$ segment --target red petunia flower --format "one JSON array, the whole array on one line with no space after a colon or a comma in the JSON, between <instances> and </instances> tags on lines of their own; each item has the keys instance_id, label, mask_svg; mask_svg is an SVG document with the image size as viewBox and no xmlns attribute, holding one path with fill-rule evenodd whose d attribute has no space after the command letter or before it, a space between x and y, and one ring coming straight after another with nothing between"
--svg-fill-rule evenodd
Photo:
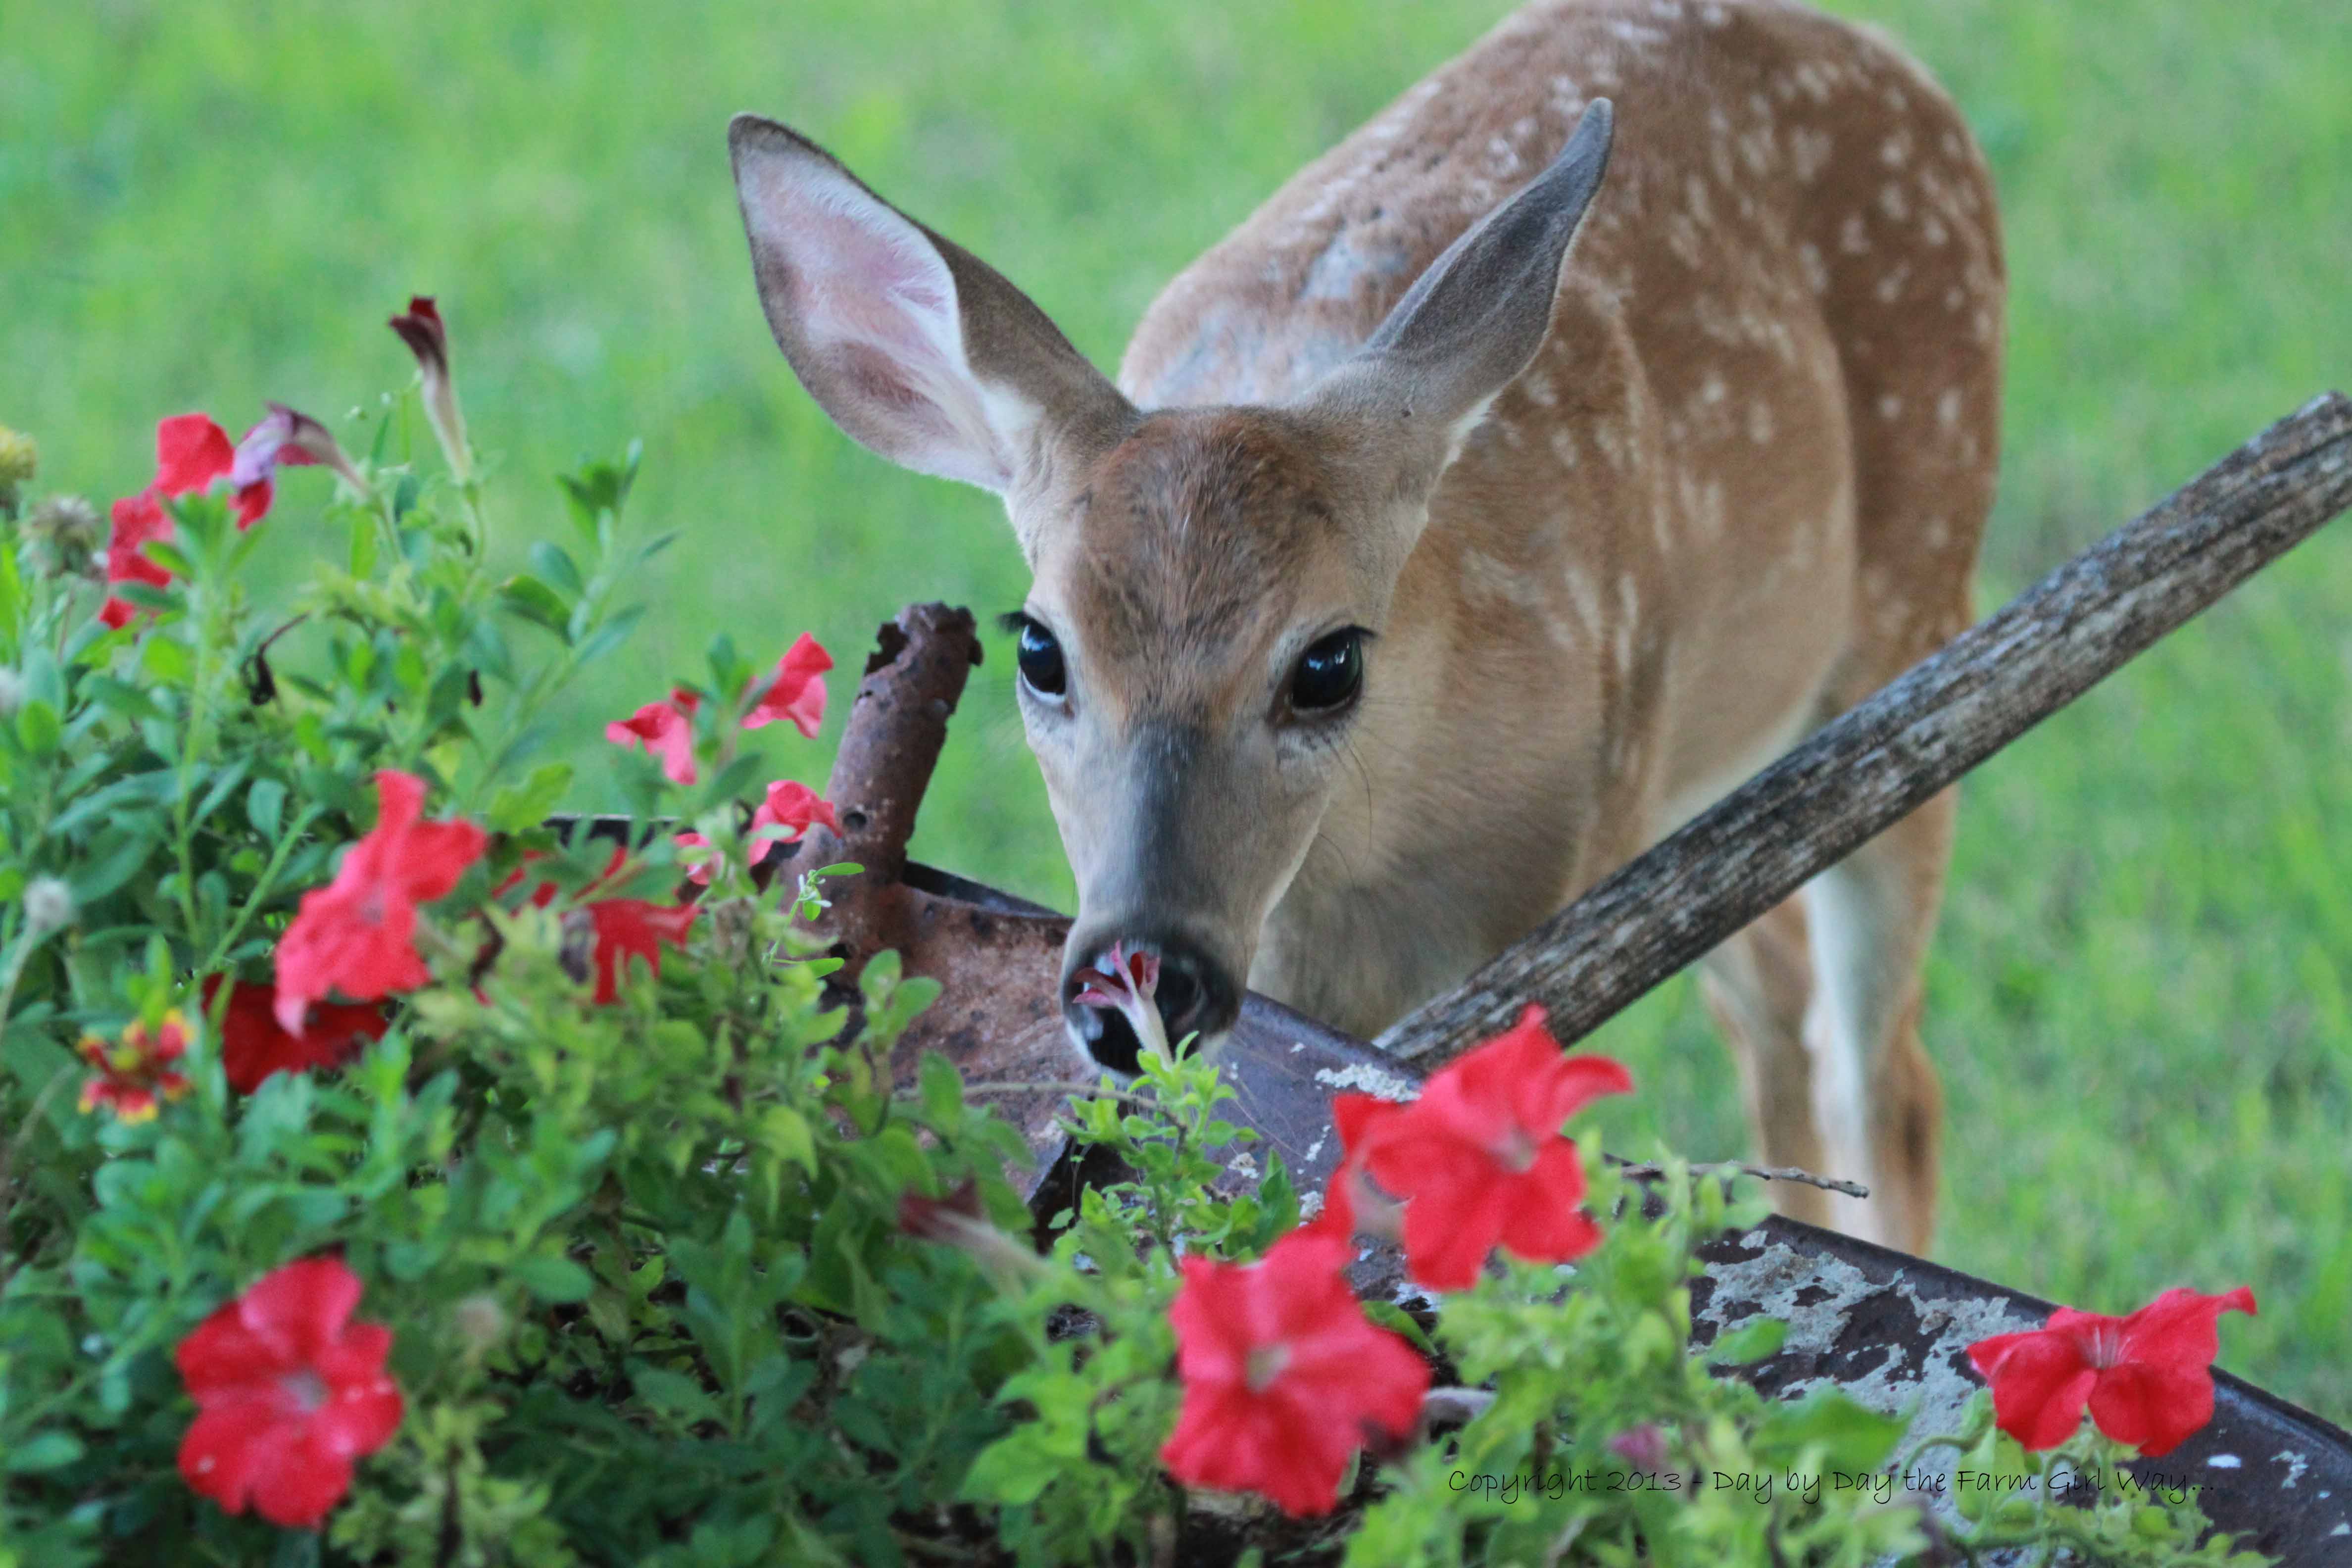
<instances>
[{"instance_id":1,"label":"red petunia flower","mask_svg":"<svg viewBox=\"0 0 2352 1568\"><path fill-rule=\"evenodd\" d=\"M144 552L147 544L170 539L174 526L161 503L163 498L202 492L218 479L230 476L237 457L224 430L205 415L189 414L160 420L156 433L157 469L154 480L139 495L116 500L111 509L113 528L107 552L108 583L136 582L161 588L171 581L171 574ZM232 505L241 529L259 521L271 504L272 488L266 477L252 484L233 480ZM128 601L110 595L99 616L104 624L116 629L128 624L138 612Z\"/></svg>"},{"instance_id":2,"label":"red petunia flower","mask_svg":"<svg viewBox=\"0 0 2352 1568\"><path fill-rule=\"evenodd\" d=\"M742 722L744 729L757 729L776 721L791 721L808 738L814 738L820 728L828 699L822 676L835 665L830 656L812 636L803 632L780 660L770 685Z\"/></svg>"},{"instance_id":3,"label":"red petunia flower","mask_svg":"<svg viewBox=\"0 0 2352 1568\"><path fill-rule=\"evenodd\" d=\"M383 1447L404 1415L403 1395L383 1369L394 1337L383 1325L350 1321L362 1285L339 1258L312 1258L278 1268L207 1318L179 1344L174 1360L199 1411L179 1447L178 1465L187 1485L234 1515L252 1506L263 1518L287 1528L316 1528L352 1484L352 1460Z\"/></svg>"},{"instance_id":4,"label":"red petunia flower","mask_svg":"<svg viewBox=\"0 0 2352 1568\"><path fill-rule=\"evenodd\" d=\"M391 1025L380 1007L373 1005L315 1005L309 1009L299 1034L291 1034L280 1026L274 1010L273 985L242 984L215 974L205 982L202 994L205 1014L209 1017L219 988L226 984L232 989L221 1026L221 1057L228 1085L237 1092L251 1094L274 1073L339 1068L357 1058L368 1043L381 1039Z\"/></svg>"},{"instance_id":5,"label":"red petunia flower","mask_svg":"<svg viewBox=\"0 0 2352 1568\"><path fill-rule=\"evenodd\" d=\"M77 1052L99 1075L86 1081L80 1093L79 1108L85 1114L105 1104L121 1121L136 1123L155 1118L162 1101L181 1098L190 1087L190 1079L170 1065L183 1058L190 1037L184 1018L177 1009L166 1013L159 1028L151 1035L142 1022L131 1022L112 1045L96 1037L85 1037L77 1044Z\"/></svg>"},{"instance_id":6,"label":"red petunia flower","mask_svg":"<svg viewBox=\"0 0 2352 1568\"><path fill-rule=\"evenodd\" d=\"M419 822L426 785L414 775L386 769L376 773L380 815L376 826L348 851L331 884L305 894L295 919L281 939L277 953L276 1017L288 1033L300 1035L309 1005L336 991L355 1001L370 1001L425 984L431 975L413 942L417 905L446 896L487 846L487 835L472 822Z\"/></svg>"},{"instance_id":7,"label":"red petunia flower","mask_svg":"<svg viewBox=\"0 0 2352 1568\"><path fill-rule=\"evenodd\" d=\"M2030 1450L2048 1449L2066 1440L2078 1427L2086 1405L2099 1431L2152 1458L2168 1453L2210 1420L2215 1398L2210 1366L2218 1352L2218 1317L2224 1310L2257 1311L2252 1292L2242 1287L2222 1295L2206 1295L2186 1289L2171 1289L2137 1311L2120 1318L2059 1308L2041 1330L1994 1336L1969 1346L1969 1358L1991 1386L1998 1426Z\"/></svg>"},{"instance_id":8,"label":"red petunia flower","mask_svg":"<svg viewBox=\"0 0 2352 1568\"><path fill-rule=\"evenodd\" d=\"M796 841L811 826L821 823L837 835L843 831L834 806L803 784L787 780L772 782L767 786L763 802L754 812L749 829L753 838L759 841L764 828L782 829L766 836L772 842Z\"/></svg>"},{"instance_id":9,"label":"red petunia flower","mask_svg":"<svg viewBox=\"0 0 2352 1568\"><path fill-rule=\"evenodd\" d=\"M146 554L145 545L171 538L174 526L151 489L135 497L118 500L111 506L112 529L106 552L107 580L110 585L131 581L160 588L171 583L171 573ZM98 616L110 629L125 626L138 615L137 607L126 600L110 594Z\"/></svg>"},{"instance_id":10,"label":"red petunia flower","mask_svg":"<svg viewBox=\"0 0 2352 1568\"><path fill-rule=\"evenodd\" d=\"M1347 1154L1342 1167L1358 1166L1404 1205L1402 1227L1409 1272L1416 1281L1437 1290L1468 1289L1496 1245L1528 1261L1564 1262L1596 1247L1601 1231L1580 1208L1586 1184L1577 1146L1560 1133L1561 1124L1594 1097L1631 1090L1631 1074L1614 1060L1596 1056L1567 1056L1543 1026L1543 1010L1530 1004L1515 1027L1432 1076L1416 1101L1399 1104L1360 1094L1336 1096L1332 1112Z\"/></svg>"},{"instance_id":11,"label":"red petunia flower","mask_svg":"<svg viewBox=\"0 0 2352 1568\"><path fill-rule=\"evenodd\" d=\"M607 723L605 734L608 741L631 749L641 743L649 753L660 756L665 775L676 784L691 785L698 777L693 753L693 715L699 702L695 694L683 689L674 689L669 700L644 705L628 719Z\"/></svg>"},{"instance_id":12,"label":"red petunia flower","mask_svg":"<svg viewBox=\"0 0 2352 1568\"><path fill-rule=\"evenodd\" d=\"M1294 1517L1328 1512L1350 1456L1361 1447L1388 1445L1414 1426L1429 1384L1429 1368L1402 1339L1369 1322L1341 1272L1350 1252L1345 1242L1326 1235L1293 1232L1276 1243L1259 1263L1242 1267L1194 1256L1182 1258L1183 1282L1169 1313L1179 1342L1178 1369L1183 1390L1180 1419L1160 1455L1171 1475L1188 1486L1260 1492Z\"/></svg>"},{"instance_id":13,"label":"red petunia flower","mask_svg":"<svg viewBox=\"0 0 2352 1568\"><path fill-rule=\"evenodd\" d=\"M267 477L242 482L234 478L236 452L223 427L203 414L191 414L161 420L157 428L157 473L148 493L165 497L205 492L218 479L230 479L234 491L230 501L240 529L250 527L268 511L274 492Z\"/></svg>"},{"instance_id":14,"label":"red petunia flower","mask_svg":"<svg viewBox=\"0 0 2352 1568\"><path fill-rule=\"evenodd\" d=\"M622 898L591 899L587 896L616 875L626 859L625 849L616 847L600 878L583 890L581 909L591 921L593 933L593 962L595 977L594 1005L609 1005L616 1000L623 966L629 958L642 959L653 973L658 975L660 945L681 947L698 911L693 905L663 905L646 900ZM529 895L528 902L543 909L557 896L556 884L543 881ZM500 897L520 883L526 874L519 868L496 890Z\"/></svg>"}]
</instances>

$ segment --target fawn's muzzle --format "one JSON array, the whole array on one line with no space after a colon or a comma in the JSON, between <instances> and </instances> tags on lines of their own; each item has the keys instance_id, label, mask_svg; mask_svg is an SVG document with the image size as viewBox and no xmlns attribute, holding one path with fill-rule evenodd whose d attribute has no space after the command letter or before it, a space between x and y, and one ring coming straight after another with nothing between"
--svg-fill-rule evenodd
<instances>
[{"instance_id":1,"label":"fawn's muzzle","mask_svg":"<svg viewBox=\"0 0 2352 1568\"><path fill-rule=\"evenodd\" d=\"M1181 938L1158 939L1121 938L1125 952L1155 954L1159 967L1157 989L1149 1003L1157 1012L1171 1048L1192 1034L1212 1038L1229 1029L1238 1016L1242 988L1223 968L1194 944ZM1074 1039L1101 1066L1121 1074L1137 1071L1142 1046L1129 1017L1118 1008L1069 999L1079 987L1078 973L1104 962L1097 956L1112 945L1107 941L1072 942L1066 951L1063 985L1065 1019Z\"/></svg>"}]
</instances>

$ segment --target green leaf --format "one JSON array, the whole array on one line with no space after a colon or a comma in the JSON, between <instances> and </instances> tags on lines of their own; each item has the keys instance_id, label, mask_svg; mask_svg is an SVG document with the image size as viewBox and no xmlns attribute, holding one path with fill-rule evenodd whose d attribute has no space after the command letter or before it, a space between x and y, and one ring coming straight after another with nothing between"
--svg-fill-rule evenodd
<instances>
[{"instance_id":1,"label":"green leaf","mask_svg":"<svg viewBox=\"0 0 2352 1568\"><path fill-rule=\"evenodd\" d=\"M576 658L577 663L584 665L603 656L617 647L630 636L645 612L645 605L629 606L614 614L581 643Z\"/></svg>"},{"instance_id":2,"label":"green leaf","mask_svg":"<svg viewBox=\"0 0 2352 1568\"><path fill-rule=\"evenodd\" d=\"M99 839L84 862L68 877L78 905L88 906L110 894L128 881L148 859L158 840L148 834L134 830L108 835Z\"/></svg>"},{"instance_id":3,"label":"green leaf","mask_svg":"<svg viewBox=\"0 0 2352 1568\"><path fill-rule=\"evenodd\" d=\"M33 1474L61 1468L83 1458L84 1447L79 1439L64 1431L43 1432L9 1450L5 1458L5 1469L14 1474Z\"/></svg>"},{"instance_id":4,"label":"green leaf","mask_svg":"<svg viewBox=\"0 0 2352 1568\"><path fill-rule=\"evenodd\" d=\"M593 1279L588 1269L567 1258L541 1254L520 1259L512 1269L514 1276L539 1299L551 1304L562 1304L584 1300L593 1289Z\"/></svg>"},{"instance_id":5,"label":"green leaf","mask_svg":"<svg viewBox=\"0 0 2352 1568\"><path fill-rule=\"evenodd\" d=\"M25 701L16 717L16 734L26 752L36 757L46 757L57 750L62 739L62 727L57 710L47 702L36 699Z\"/></svg>"},{"instance_id":6,"label":"green leaf","mask_svg":"<svg viewBox=\"0 0 2352 1568\"><path fill-rule=\"evenodd\" d=\"M286 786L277 779L262 778L254 782L247 796L247 814L249 823L265 840L275 844L281 831L283 808L287 795Z\"/></svg>"},{"instance_id":7,"label":"green leaf","mask_svg":"<svg viewBox=\"0 0 2352 1568\"><path fill-rule=\"evenodd\" d=\"M551 815L572 779L572 769L565 763L549 763L535 769L524 782L502 788L494 798L488 812L489 826L494 831L512 833L538 826Z\"/></svg>"},{"instance_id":8,"label":"green leaf","mask_svg":"<svg viewBox=\"0 0 2352 1568\"><path fill-rule=\"evenodd\" d=\"M193 654L185 645L172 637L158 636L148 638L141 654L141 667L161 681L176 686L185 686L193 683L194 677L194 661Z\"/></svg>"},{"instance_id":9,"label":"green leaf","mask_svg":"<svg viewBox=\"0 0 2352 1568\"><path fill-rule=\"evenodd\" d=\"M1068 1463L1064 1458L1045 1450L1034 1422L1020 1426L981 1451L964 1478L959 1493L968 1500L1016 1507L1033 1502Z\"/></svg>"},{"instance_id":10,"label":"green leaf","mask_svg":"<svg viewBox=\"0 0 2352 1568\"><path fill-rule=\"evenodd\" d=\"M723 1419L722 1413L709 1394L695 1381L679 1373L635 1361L629 1366L630 1380L637 1395L686 1426Z\"/></svg>"},{"instance_id":11,"label":"green leaf","mask_svg":"<svg viewBox=\"0 0 2352 1568\"><path fill-rule=\"evenodd\" d=\"M579 599L586 590L577 565L566 552L548 541L538 541L528 548L526 559L536 575L568 601Z\"/></svg>"},{"instance_id":12,"label":"green leaf","mask_svg":"<svg viewBox=\"0 0 2352 1568\"><path fill-rule=\"evenodd\" d=\"M1747 1364L1778 1353L1786 1339L1790 1324L1777 1318L1759 1317L1720 1335L1704 1354L1710 1364Z\"/></svg>"},{"instance_id":13,"label":"green leaf","mask_svg":"<svg viewBox=\"0 0 2352 1568\"><path fill-rule=\"evenodd\" d=\"M961 1076L949 1058L939 1051L925 1051L919 1067L919 1090L925 1115L936 1126L950 1127L960 1118L963 1102Z\"/></svg>"},{"instance_id":14,"label":"green leaf","mask_svg":"<svg viewBox=\"0 0 2352 1568\"><path fill-rule=\"evenodd\" d=\"M517 574L501 585L499 591L502 603L509 611L546 628L569 642L569 607L560 596L545 584L527 574Z\"/></svg>"},{"instance_id":15,"label":"green leaf","mask_svg":"<svg viewBox=\"0 0 2352 1568\"><path fill-rule=\"evenodd\" d=\"M813 1134L806 1119L797 1111L783 1106L771 1106L762 1114L757 1130L760 1144L779 1158L798 1164L813 1177L817 1172L816 1152Z\"/></svg>"}]
</instances>

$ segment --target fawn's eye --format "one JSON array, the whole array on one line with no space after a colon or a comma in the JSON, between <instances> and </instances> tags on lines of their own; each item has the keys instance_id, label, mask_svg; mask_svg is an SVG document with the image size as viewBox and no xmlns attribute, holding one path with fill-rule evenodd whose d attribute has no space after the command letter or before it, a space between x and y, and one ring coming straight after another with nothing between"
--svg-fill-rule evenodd
<instances>
[{"instance_id":1,"label":"fawn's eye","mask_svg":"<svg viewBox=\"0 0 2352 1568\"><path fill-rule=\"evenodd\" d=\"M1310 646L1300 658L1290 682L1289 705L1295 712L1304 715L1329 714L1353 700L1360 689L1363 671L1362 628L1350 626L1327 636Z\"/></svg>"},{"instance_id":2,"label":"fawn's eye","mask_svg":"<svg viewBox=\"0 0 2352 1568\"><path fill-rule=\"evenodd\" d=\"M1016 661L1023 680L1038 695L1050 698L1062 696L1066 689L1066 671L1063 653L1057 641L1045 626L1034 619L1024 617L1019 624Z\"/></svg>"}]
</instances>

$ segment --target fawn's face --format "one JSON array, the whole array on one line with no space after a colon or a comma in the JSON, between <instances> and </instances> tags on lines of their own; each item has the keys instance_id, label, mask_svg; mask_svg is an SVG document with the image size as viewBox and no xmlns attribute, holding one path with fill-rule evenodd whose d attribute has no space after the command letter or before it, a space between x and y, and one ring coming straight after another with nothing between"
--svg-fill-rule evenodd
<instances>
[{"instance_id":1,"label":"fawn's face","mask_svg":"<svg viewBox=\"0 0 2352 1568\"><path fill-rule=\"evenodd\" d=\"M1347 775L1359 726L1380 692L1378 638L1402 557L1370 542L1399 534L1370 515L1381 504L1352 483L1351 453L1315 419L1272 410L1218 409L1151 414L1054 494L1012 500L1036 579L1016 616L1020 704L1080 893L1080 910L1067 954L1074 968L1117 942L1155 949L1162 959L1159 1002L1173 1038L1193 1029L1213 1037L1232 1023L1265 917L1312 849L1326 807ZM1123 1066L1136 1047L1118 1014L1077 1007L1072 1026L1099 1059Z\"/></svg>"},{"instance_id":2,"label":"fawn's face","mask_svg":"<svg viewBox=\"0 0 2352 1568\"><path fill-rule=\"evenodd\" d=\"M1138 411L1084 361L1029 300L981 261L886 205L814 144L772 122L740 116L730 132L738 187L763 308L778 342L813 395L850 436L905 466L983 486L1002 495L1034 581L1016 615L1021 706L1079 889L1080 908L1064 954L1064 988L1115 942L1160 955L1159 1008L1172 1036L1220 1037L1234 1021L1265 917L1307 858L1383 684L1377 638L1437 480L1486 407L1541 346L1566 251L1607 159L1611 111L1596 102L1559 162L1440 256L1360 351L1289 406ZM1071 1034L1108 1067L1132 1068L1138 1042L1118 1015L1065 1000Z\"/></svg>"}]
</instances>

